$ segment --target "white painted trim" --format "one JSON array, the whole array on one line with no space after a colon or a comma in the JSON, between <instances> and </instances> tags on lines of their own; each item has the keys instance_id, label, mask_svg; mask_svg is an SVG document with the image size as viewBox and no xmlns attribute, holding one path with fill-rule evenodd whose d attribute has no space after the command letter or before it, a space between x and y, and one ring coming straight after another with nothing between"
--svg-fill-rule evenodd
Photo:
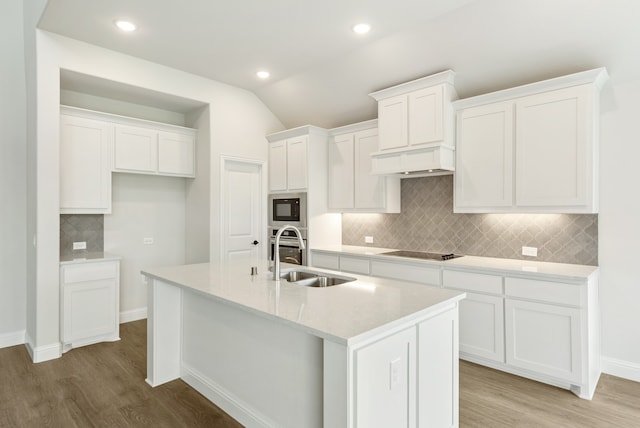
<instances>
[{"instance_id":1,"label":"white painted trim","mask_svg":"<svg viewBox=\"0 0 640 428\"><path fill-rule=\"evenodd\" d=\"M0 348L4 348L19 345L26 343L26 330L19 331L0 334Z\"/></svg>"},{"instance_id":2,"label":"white painted trim","mask_svg":"<svg viewBox=\"0 0 640 428\"><path fill-rule=\"evenodd\" d=\"M29 333L25 333L25 346L29 355L34 363L41 363L45 361L54 360L60 358L62 355L62 344L59 342L44 346L33 347L33 341L29 335Z\"/></svg>"},{"instance_id":3,"label":"white painted trim","mask_svg":"<svg viewBox=\"0 0 640 428\"><path fill-rule=\"evenodd\" d=\"M26 342L27 351L31 357L33 363L38 363L56 359L60 358L62 355L62 348L60 343L56 343L48 345L37 347L34 348L30 342Z\"/></svg>"},{"instance_id":4,"label":"white painted trim","mask_svg":"<svg viewBox=\"0 0 640 428\"><path fill-rule=\"evenodd\" d=\"M147 307L140 308L126 311L121 311L119 315L119 323L121 324L141 320L147 318Z\"/></svg>"},{"instance_id":5,"label":"white painted trim","mask_svg":"<svg viewBox=\"0 0 640 428\"><path fill-rule=\"evenodd\" d=\"M247 403L227 390L221 385L211 380L196 370L187 365L183 361L181 378L184 381L224 411L243 425L247 427L262 427L266 428L279 426L280 425L255 409Z\"/></svg>"},{"instance_id":6,"label":"white painted trim","mask_svg":"<svg viewBox=\"0 0 640 428\"><path fill-rule=\"evenodd\" d=\"M608 357L601 357L602 372L610 375L634 381L640 382L640 364Z\"/></svg>"}]
</instances>

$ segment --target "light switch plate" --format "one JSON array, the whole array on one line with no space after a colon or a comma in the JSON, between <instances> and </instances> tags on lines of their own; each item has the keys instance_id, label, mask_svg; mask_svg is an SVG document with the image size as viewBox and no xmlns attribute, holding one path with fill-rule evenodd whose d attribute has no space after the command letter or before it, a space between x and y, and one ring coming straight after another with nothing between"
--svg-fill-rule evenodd
<instances>
[{"instance_id":1,"label":"light switch plate","mask_svg":"<svg viewBox=\"0 0 640 428\"><path fill-rule=\"evenodd\" d=\"M538 251L537 247L531 247L523 246L522 249L522 255L525 256L537 257L537 251Z\"/></svg>"},{"instance_id":2,"label":"light switch plate","mask_svg":"<svg viewBox=\"0 0 640 428\"><path fill-rule=\"evenodd\" d=\"M143 244L146 245L150 245L154 244L154 238L152 237L147 237L143 238Z\"/></svg>"},{"instance_id":3,"label":"light switch plate","mask_svg":"<svg viewBox=\"0 0 640 428\"><path fill-rule=\"evenodd\" d=\"M374 240L373 236L365 236L365 243L369 243L370 244L374 242Z\"/></svg>"}]
</instances>

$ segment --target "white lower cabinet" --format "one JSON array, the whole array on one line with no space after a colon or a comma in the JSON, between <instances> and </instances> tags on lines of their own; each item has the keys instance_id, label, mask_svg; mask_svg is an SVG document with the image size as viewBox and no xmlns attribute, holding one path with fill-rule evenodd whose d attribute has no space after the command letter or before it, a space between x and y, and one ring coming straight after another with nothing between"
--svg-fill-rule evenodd
<instances>
[{"instance_id":1,"label":"white lower cabinet","mask_svg":"<svg viewBox=\"0 0 640 428\"><path fill-rule=\"evenodd\" d=\"M441 270L439 266L427 266L425 263L417 264L402 262L391 262L376 260L372 260L371 265L371 275L388 278L422 283L428 285L437 286L441 286Z\"/></svg>"},{"instance_id":2,"label":"white lower cabinet","mask_svg":"<svg viewBox=\"0 0 640 428\"><path fill-rule=\"evenodd\" d=\"M114 341L119 340L119 260L109 260L107 261L85 262L62 264L60 272L61 296L61 327L63 352L73 348L104 341Z\"/></svg>"},{"instance_id":3,"label":"white lower cabinet","mask_svg":"<svg viewBox=\"0 0 640 428\"><path fill-rule=\"evenodd\" d=\"M370 274L370 260L367 258L354 257L346 256L340 256L340 263L339 261L340 270L344 272L356 273L368 275Z\"/></svg>"},{"instance_id":4,"label":"white lower cabinet","mask_svg":"<svg viewBox=\"0 0 640 428\"><path fill-rule=\"evenodd\" d=\"M460 302L460 321L459 344L461 356L466 357L478 357L497 362L504 363L505 359L504 341L503 290L503 280L501 276L483 274L479 273L443 270L443 287L452 288L467 292L467 297Z\"/></svg>"},{"instance_id":5,"label":"white lower cabinet","mask_svg":"<svg viewBox=\"0 0 640 428\"><path fill-rule=\"evenodd\" d=\"M460 304L460 320L459 345L461 354L475 355L490 360L503 363L505 361L503 307L503 298L499 296L493 296L467 292L467 297Z\"/></svg>"},{"instance_id":6,"label":"white lower cabinet","mask_svg":"<svg viewBox=\"0 0 640 428\"><path fill-rule=\"evenodd\" d=\"M524 301L506 298L505 307L506 362L510 365L571 382L581 382L581 352L580 309L547 304Z\"/></svg>"}]
</instances>

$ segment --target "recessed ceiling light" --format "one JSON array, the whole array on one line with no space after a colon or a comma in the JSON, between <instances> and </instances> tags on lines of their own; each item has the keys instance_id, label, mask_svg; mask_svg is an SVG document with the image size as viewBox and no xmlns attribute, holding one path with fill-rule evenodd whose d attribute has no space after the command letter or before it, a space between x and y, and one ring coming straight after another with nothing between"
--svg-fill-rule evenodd
<instances>
[{"instance_id":1,"label":"recessed ceiling light","mask_svg":"<svg viewBox=\"0 0 640 428\"><path fill-rule=\"evenodd\" d=\"M127 32L131 32L136 30L136 25L131 22L122 20L115 21L115 25L122 30Z\"/></svg>"},{"instance_id":2,"label":"recessed ceiling light","mask_svg":"<svg viewBox=\"0 0 640 428\"><path fill-rule=\"evenodd\" d=\"M259 78L264 79L268 78L270 75L271 74L267 71L265 70L261 70L256 73L256 74Z\"/></svg>"},{"instance_id":3,"label":"recessed ceiling light","mask_svg":"<svg viewBox=\"0 0 640 428\"><path fill-rule=\"evenodd\" d=\"M369 24L365 23L359 23L353 27L353 31L358 34L364 34L370 31L371 28Z\"/></svg>"}]
</instances>

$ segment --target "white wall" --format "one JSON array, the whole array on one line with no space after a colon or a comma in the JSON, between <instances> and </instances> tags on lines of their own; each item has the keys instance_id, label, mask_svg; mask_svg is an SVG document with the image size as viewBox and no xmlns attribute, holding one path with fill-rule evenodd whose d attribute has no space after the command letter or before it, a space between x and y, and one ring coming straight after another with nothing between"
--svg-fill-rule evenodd
<instances>
[{"instance_id":1,"label":"white wall","mask_svg":"<svg viewBox=\"0 0 640 428\"><path fill-rule=\"evenodd\" d=\"M264 105L250 92L139 59L38 30L36 34L37 50L37 103L35 111L30 111L29 120L37 118L36 141L37 146L35 179L37 208L34 223L37 231L38 243L35 257L33 297L28 299L29 316L35 314L33 323L27 324L28 346L35 362L57 357L53 351L59 344L58 244L59 189L58 185L59 167L58 115L60 96L60 69L68 70L193 100L209 105L209 120L211 128L211 248L218 249L219 205L219 156L223 154L263 159L267 158L266 134L282 129L282 125Z\"/></svg>"},{"instance_id":2,"label":"white wall","mask_svg":"<svg viewBox=\"0 0 640 428\"><path fill-rule=\"evenodd\" d=\"M26 324L26 219L27 213L26 190L26 96L25 63L23 37L23 2L19 0L8 0L2 2L0 9L0 95L0 154L0 232L0 348L24 343Z\"/></svg>"},{"instance_id":3,"label":"white wall","mask_svg":"<svg viewBox=\"0 0 640 428\"><path fill-rule=\"evenodd\" d=\"M104 250L121 256L120 297L121 323L146 317L146 287L139 272L145 268L185 264L185 179L181 178L119 173L112 173L112 213L104 216ZM143 244L143 238L153 238L154 242L151 246Z\"/></svg>"},{"instance_id":4,"label":"white wall","mask_svg":"<svg viewBox=\"0 0 640 428\"><path fill-rule=\"evenodd\" d=\"M640 273L638 268L640 254L640 169L637 165L640 160L640 136L638 124L640 117L640 80L607 86L602 95L601 107L600 178L599 253L599 262L601 269L600 290L602 321L602 343L603 369L608 373L640 381Z\"/></svg>"}]
</instances>

